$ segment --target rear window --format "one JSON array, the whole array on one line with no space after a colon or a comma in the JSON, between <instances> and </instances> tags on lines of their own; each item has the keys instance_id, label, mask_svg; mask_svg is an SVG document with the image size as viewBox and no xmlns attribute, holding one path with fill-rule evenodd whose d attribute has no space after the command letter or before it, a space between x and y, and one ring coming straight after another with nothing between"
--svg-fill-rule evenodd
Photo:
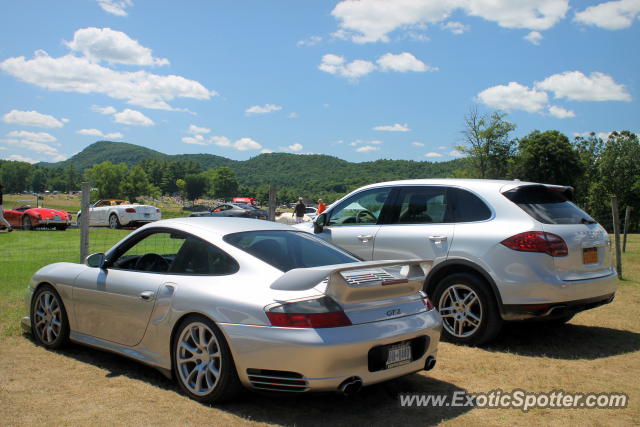
<instances>
[{"instance_id":1,"label":"rear window","mask_svg":"<svg viewBox=\"0 0 640 427\"><path fill-rule=\"evenodd\" d=\"M593 219L582 210L572 203L563 192L541 185L539 186L525 186L516 188L503 193L504 196L517 205L532 217L537 220L545 224L573 224L596 223Z\"/></svg>"},{"instance_id":2,"label":"rear window","mask_svg":"<svg viewBox=\"0 0 640 427\"><path fill-rule=\"evenodd\" d=\"M294 269L355 262L360 261L357 258L309 234L303 232L285 231L275 230L277 231L254 231L237 233L226 235L223 239L228 243L244 251L284 272Z\"/></svg>"}]
</instances>

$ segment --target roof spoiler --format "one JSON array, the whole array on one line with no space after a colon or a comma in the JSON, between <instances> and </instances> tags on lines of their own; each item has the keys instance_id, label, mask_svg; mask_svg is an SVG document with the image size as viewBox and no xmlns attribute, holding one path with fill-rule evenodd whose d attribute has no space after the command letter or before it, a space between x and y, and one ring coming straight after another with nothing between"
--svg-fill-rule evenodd
<instances>
[{"instance_id":1,"label":"roof spoiler","mask_svg":"<svg viewBox=\"0 0 640 427\"><path fill-rule=\"evenodd\" d=\"M342 303L350 303L393 298L416 293L423 288L426 277L433 264L432 260L409 260L372 261L293 269L285 273L270 285L271 289L278 290L299 291L311 289L320 284L323 280L328 279L325 294ZM354 280L354 275L373 273L368 280ZM375 276L376 271L386 273L383 277Z\"/></svg>"}]
</instances>

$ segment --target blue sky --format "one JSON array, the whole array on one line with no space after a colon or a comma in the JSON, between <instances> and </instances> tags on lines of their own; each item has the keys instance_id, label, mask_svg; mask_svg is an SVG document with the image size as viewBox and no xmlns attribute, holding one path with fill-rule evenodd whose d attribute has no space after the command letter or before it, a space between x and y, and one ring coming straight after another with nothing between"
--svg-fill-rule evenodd
<instances>
[{"instance_id":1,"label":"blue sky","mask_svg":"<svg viewBox=\"0 0 640 427\"><path fill-rule=\"evenodd\" d=\"M243 161L262 152L322 153L357 162L382 158L440 161L456 158L465 116L475 104L481 113L502 110L517 127L514 138L538 130L558 129L569 137L593 131L605 136L614 129L639 132L640 60L638 53L640 0L593 1L557 0L346 0L342 1L304 0L122 0L4 1L0 7L0 158L32 162L64 160L97 140L126 141L170 154L209 153Z\"/></svg>"}]
</instances>

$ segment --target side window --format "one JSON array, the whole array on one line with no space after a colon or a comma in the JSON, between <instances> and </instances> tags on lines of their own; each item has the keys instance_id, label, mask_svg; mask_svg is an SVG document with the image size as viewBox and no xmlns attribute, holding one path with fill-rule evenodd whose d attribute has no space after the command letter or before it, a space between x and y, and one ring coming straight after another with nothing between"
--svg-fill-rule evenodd
<instances>
[{"instance_id":1,"label":"side window","mask_svg":"<svg viewBox=\"0 0 640 427\"><path fill-rule=\"evenodd\" d=\"M330 226L377 224L385 202L389 196L392 188L381 188L369 190L359 193L344 201L332 211L331 216L327 224Z\"/></svg>"},{"instance_id":2,"label":"side window","mask_svg":"<svg viewBox=\"0 0 640 427\"><path fill-rule=\"evenodd\" d=\"M490 219L492 215L491 211L482 200L470 192L462 189L451 188L450 193L455 201L453 205L453 210L456 222L468 222L481 221Z\"/></svg>"},{"instance_id":3,"label":"side window","mask_svg":"<svg viewBox=\"0 0 640 427\"><path fill-rule=\"evenodd\" d=\"M113 268L138 271L157 272L167 272L177 253L183 243L184 238L176 238L167 232L155 232L144 237L115 259L112 264Z\"/></svg>"},{"instance_id":4,"label":"side window","mask_svg":"<svg viewBox=\"0 0 640 427\"><path fill-rule=\"evenodd\" d=\"M404 187L398 197L396 205L397 223L402 224L414 224L443 223L450 222L450 213L447 191L446 187L429 186Z\"/></svg>"},{"instance_id":5,"label":"side window","mask_svg":"<svg viewBox=\"0 0 640 427\"><path fill-rule=\"evenodd\" d=\"M177 253L169 269L169 273L179 274L202 275L225 275L235 273L239 268L237 262L230 256L220 249L213 245L200 239L190 236L184 242Z\"/></svg>"}]
</instances>

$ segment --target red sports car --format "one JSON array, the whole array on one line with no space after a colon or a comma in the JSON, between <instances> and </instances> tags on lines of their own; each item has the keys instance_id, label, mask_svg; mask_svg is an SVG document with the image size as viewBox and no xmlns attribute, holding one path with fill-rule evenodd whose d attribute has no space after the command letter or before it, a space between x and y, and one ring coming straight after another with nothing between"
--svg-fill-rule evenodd
<instances>
[{"instance_id":1,"label":"red sports car","mask_svg":"<svg viewBox=\"0 0 640 427\"><path fill-rule=\"evenodd\" d=\"M4 210L4 216L13 227L20 227L26 230L32 230L38 227L54 227L59 230L64 230L71 224L71 215L64 211L57 210L46 208L35 208L29 205L24 205L17 208Z\"/></svg>"}]
</instances>

